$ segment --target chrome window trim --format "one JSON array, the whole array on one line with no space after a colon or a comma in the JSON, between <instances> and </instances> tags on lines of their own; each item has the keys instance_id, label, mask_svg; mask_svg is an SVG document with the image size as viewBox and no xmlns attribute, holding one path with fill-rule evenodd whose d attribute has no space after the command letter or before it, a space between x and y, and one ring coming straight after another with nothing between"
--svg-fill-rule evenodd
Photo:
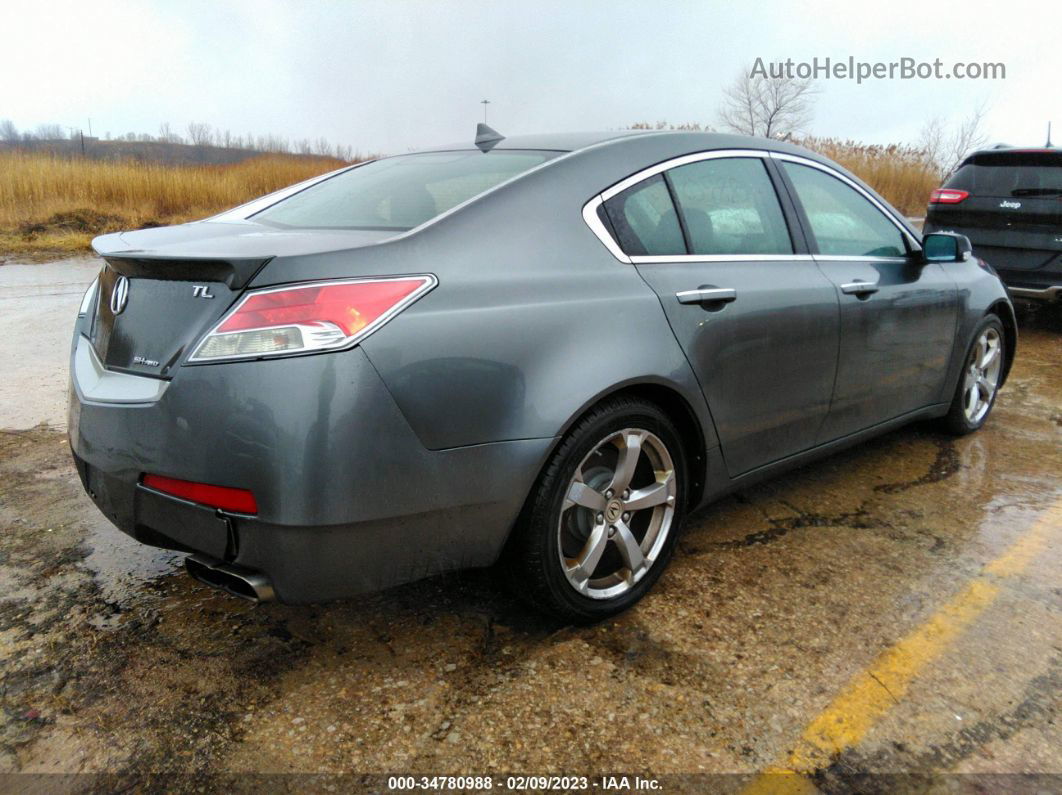
<instances>
[{"instance_id":1,"label":"chrome window trim","mask_svg":"<svg viewBox=\"0 0 1062 795\"><path fill-rule=\"evenodd\" d=\"M857 183L835 169L826 165L804 157L778 152L770 152L770 157L775 160L789 161L801 165L812 167L833 177L852 188L866 199L880 212L900 231L902 236L913 248L914 252L922 251L920 241L916 240L899 220L884 205ZM887 258L906 260L908 257ZM854 259L851 257L840 257L844 259ZM879 256L872 259L884 259ZM824 255L833 257L841 255Z\"/></svg>"},{"instance_id":2,"label":"chrome window trim","mask_svg":"<svg viewBox=\"0 0 1062 795\"><path fill-rule=\"evenodd\" d=\"M791 254L787 255L777 254L714 254L712 255L641 255L629 257L629 261L634 264L680 263L685 262L695 263L718 262L738 262L753 261L757 262L780 261L811 261L815 258L809 254Z\"/></svg>"},{"instance_id":3,"label":"chrome window trim","mask_svg":"<svg viewBox=\"0 0 1062 795\"><path fill-rule=\"evenodd\" d=\"M817 254L813 257L819 261L872 262L883 262L902 263L911 261L910 257L898 256L838 255L823 255Z\"/></svg>"},{"instance_id":4,"label":"chrome window trim","mask_svg":"<svg viewBox=\"0 0 1062 795\"><path fill-rule=\"evenodd\" d=\"M616 259L627 264L632 264L635 260L623 252L618 243L601 221L598 215L598 210L604 203L602 196L598 195L585 204L582 211L582 216L586 224Z\"/></svg>"},{"instance_id":5,"label":"chrome window trim","mask_svg":"<svg viewBox=\"0 0 1062 795\"><path fill-rule=\"evenodd\" d=\"M615 239L598 218L597 210L606 201L647 179L677 167L712 159L743 157L784 160L815 168L839 180L855 190L866 199L894 225L916 253L921 251L921 244L886 207L857 183L832 167L802 156L768 150L737 149L707 151L679 156L648 167L624 179L594 196L583 206L582 217L587 226L617 260L626 264L731 262L752 261L835 261L900 262L909 261L909 257L854 256L810 254L784 254L642 255L626 255Z\"/></svg>"},{"instance_id":6,"label":"chrome window trim","mask_svg":"<svg viewBox=\"0 0 1062 795\"><path fill-rule=\"evenodd\" d=\"M769 154L764 150L731 149L727 150L714 150L680 156L649 167L617 183L600 194L602 201L607 201L627 189L641 182L665 171L682 166L706 160L723 158L754 157L765 159Z\"/></svg>"}]
</instances>

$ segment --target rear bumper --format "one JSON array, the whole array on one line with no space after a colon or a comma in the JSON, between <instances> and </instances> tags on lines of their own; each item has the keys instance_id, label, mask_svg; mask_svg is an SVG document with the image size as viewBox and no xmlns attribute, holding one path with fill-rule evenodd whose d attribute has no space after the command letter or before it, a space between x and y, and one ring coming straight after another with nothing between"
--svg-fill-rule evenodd
<instances>
[{"instance_id":1,"label":"rear bumper","mask_svg":"<svg viewBox=\"0 0 1062 795\"><path fill-rule=\"evenodd\" d=\"M496 560L553 440L520 440L433 451L420 444L361 348L339 353L283 359L181 368L157 400L135 403L104 402L87 397L72 369L69 433L72 452L87 492L116 527L146 544L198 553L266 574L280 601L298 603L335 599L452 569L488 565ZM252 490L260 509L256 516L226 513L154 491L139 483L145 473Z\"/></svg>"},{"instance_id":2,"label":"rear bumper","mask_svg":"<svg viewBox=\"0 0 1062 795\"><path fill-rule=\"evenodd\" d=\"M924 232L947 230L966 235L972 242L974 254L987 262L998 274L1012 297L1038 300L1051 301L1062 298L1062 253L1057 235L1045 235L1016 232L1001 233L993 232L994 238L985 237L991 232L927 218L924 227Z\"/></svg>"},{"instance_id":3,"label":"rear bumper","mask_svg":"<svg viewBox=\"0 0 1062 795\"><path fill-rule=\"evenodd\" d=\"M1054 301L1062 298L1062 284L1058 284L1040 288L1034 287L1030 287L1014 286L1008 285L1008 291L1012 297L1048 301Z\"/></svg>"},{"instance_id":4,"label":"rear bumper","mask_svg":"<svg viewBox=\"0 0 1062 795\"><path fill-rule=\"evenodd\" d=\"M1018 248L978 246L975 242L974 253L984 258L997 272L1012 297L1052 301L1058 299L1062 291L1062 257L1057 252L1043 251L1032 251Z\"/></svg>"}]
</instances>

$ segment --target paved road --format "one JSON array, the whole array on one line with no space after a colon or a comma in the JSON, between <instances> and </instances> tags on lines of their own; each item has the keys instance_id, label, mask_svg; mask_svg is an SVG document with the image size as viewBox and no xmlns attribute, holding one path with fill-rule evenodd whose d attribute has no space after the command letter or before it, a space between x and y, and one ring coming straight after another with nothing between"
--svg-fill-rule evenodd
<instances>
[{"instance_id":1,"label":"paved road","mask_svg":"<svg viewBox=\"0 0 1062 795\"><path fill-rule=\"evenodd\" d=\"M498 589L489 574L475 572L431 580L349 602L315 607L254 606L211 592L175 571L180 556L140 547L111 529L81 492L60 431L68 324L93 265L62 263L29 270L0 266L0 349L5 375L0 427L30 429L0 433L0 757L0 771L110 773L108 789L161 773L172 786L193 788L243 772L652 774L670 789L813 787L835 792L850 772L998 776L980 782L987 789L1058 791L1062 778L1017 779L1014 773L1062 774L1062 568L1062 313L1039 311L1024 316L1018 362L986 429L958 441L922 426L906 429L725 500L694 519L667 574L641 606L593 629L564 627L530 613ZM863 792L921 785L921 779L863 781ZM291 777L263 784L315 788L320 782ZM34 334L43 313L46 338Z\"/></svg>"},{"instance_id":2,"label":"paved road","mask_svg":"<svg viewBox=\"0 0 1062 795\"><path fill-rule=\"evenodd\" d=\"M5 375L0 381L0 428L28 428L43 422L57 428L65 428L65 412L67 381L67 359L74 319L82 296L100 268L100 259L89 257L42 264L7 264L0 266L0 370Z\"/></svg>"}]
</instances>

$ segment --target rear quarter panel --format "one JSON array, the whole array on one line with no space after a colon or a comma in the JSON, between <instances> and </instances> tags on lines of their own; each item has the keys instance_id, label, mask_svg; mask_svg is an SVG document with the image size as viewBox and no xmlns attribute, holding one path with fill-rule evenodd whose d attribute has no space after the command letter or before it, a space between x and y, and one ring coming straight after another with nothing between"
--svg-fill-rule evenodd
<instances>
[{"instance_id":1,"label":"rear quarter panel","mask_svg":"<svg viewBox=\"0 0 1062 795\"><path fill-rule=\"evenodd\" d=\"M364 348L424 445L436 449L493 441L556 436L597 397L626 384L650 382L672 386L706 419L703 401L688 363L670 329L657 298L631 266L613 260L582 222L578 205L534 224L518 221L536 210L524 195L498 196L489 212L454 219L446 231L448 240L429 255L441 285L408 313L367 340Z\"/></svg>"}]
</instances>

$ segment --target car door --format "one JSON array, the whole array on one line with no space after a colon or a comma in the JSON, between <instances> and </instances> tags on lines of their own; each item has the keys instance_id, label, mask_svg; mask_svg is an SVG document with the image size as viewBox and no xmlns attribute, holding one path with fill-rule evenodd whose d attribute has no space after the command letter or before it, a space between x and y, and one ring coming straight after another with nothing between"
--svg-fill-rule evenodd
<instances>
[{"instance_id":1,"label":"car door","mask_svg":"<svg viewBox=\"0 0 1062 795\"><path fill-rule=\"evenodd\" d=\"M817 263L836 288L840 305L840 343L836 382L830 411L818 437L819 443L836 439L940 401L942 388L956 331L958 300L956 284L941 264L925 263L918 246L877 201L854 182L828 167L783 155L776 157L794 198Z\"/></svg>"},{"instance_id":2,"label":"car door","mask_svg":"<svg viewBox=\"0 0 1062 795\"><path fill-rule=\"evenodd\" d=\"M793 238L764 152L732 151L692 155L644 180L606 195L605 209L623 249L659 297L672 328L698 378L714 420L729 474L736 476L811 447L827 412L834 380L838 339L837 297L832 285L805 250L802 237Z\"/></svg>"}]
</instances>

